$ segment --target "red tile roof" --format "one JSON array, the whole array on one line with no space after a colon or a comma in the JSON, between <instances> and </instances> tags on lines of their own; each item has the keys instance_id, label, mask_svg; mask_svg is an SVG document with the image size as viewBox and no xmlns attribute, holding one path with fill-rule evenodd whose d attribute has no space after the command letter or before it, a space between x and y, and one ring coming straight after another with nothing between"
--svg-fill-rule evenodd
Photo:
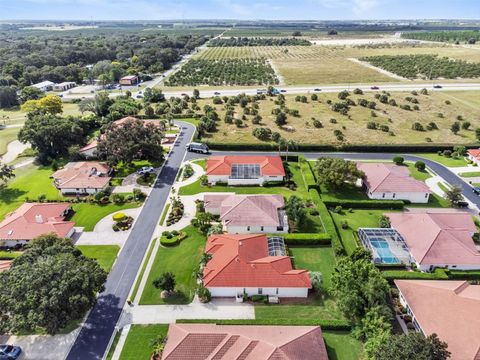
<instances>
[{"instance_id":1,"label":"red tile roof","mask_svg":"<svg viewBox=\"0 0 480 360\"><path fill-rule=\"evenodd\" d=\"M468 154L475 158L480 160L480 149L469 149L468 152Z\"/></svg>"},{"instance_id":2,"label":"red tile roof","mask_svg":"<svg viewBox=\"0 0 480 360\"><path fill-rule=\"evenodd\" d=\"M54 233L61 237L65 237L72 229L75 223L71 221L64 221L64 212L71 207L69 203L24 203L15 211L7 215L5 219L0 224L0 240L31 240L43 234Z\"/></svg>"},{"instance_id":3,"label":"red tile roof","mask_svg":"<svg viewBox=\"0 0 480 360\"><path fill-rule=\"evenodd\" d=\"M206 169L206 175L231 175L232 165L235 164L260 164L261 176L285 176L285 171L280 156L261 156L238 155L233 156L212 156L207 160Z\"/></svg>"},{"instance_id":4,"label":"red tile roof","mask_svg":"<svg viewBox=\"0 0 480 360\"><path fill-rule=\"evenodd\" d=\"M0 272L6 271L10 269L13 262L13 260L0 260Z\"/></svg>"},{"instance_id":5,"label":"red tile roof","mask_svg":"<svg viewBox=\"0 0 480 360\"><path fill-rule=\"evenodd\" d=\"M397 193L406 192L411 192L432 193L424 182L411 178L409 168L405 166L399 166L394 164L376 163L357 163L357 168L365 173L365 177L364 181L370 192L385 192L389 193L393 192Z\"/></svg>"},{"instance_id":6,"label":"red tile roof","mask_svg":"<svg viewBox=\"0 0 480 360\"><path fill-rule=\"evenodd\" d=\"M87 189L101 189L108 185L111 177L107 176L110 169L105 163L95 162L85 162L73 162L66 164L64 168L55 172L52 176L54 178L56 187L60 189L84 188Z\"/></svg>"},{"instance_id":7,"label":"red tile roof","mask_svg":"<svg viewBox=\"0 0 480 360\"><path fill-rule=\"evenodd\" d=\"M207 359L218 360L231 360L235 359L256 360L328 360L327 352L320 327L316 326L246 326L203 324L171 324L168 331L166 344L161 360L203 360Z\"/></svg>"},{"instance_id":8,"label":"red tile roof","mask_svg":"<svg viewBox=\"0 0 480 360\"><path fill-rule=\"evenodd\" d=\"M440 339L448 344L448 349L451 353L451 360L479 360L480 351L480 285L470 285L464 281L426 280L395 280L396 285L406 300L422 330L427 335L436 333Z\"/></svg>"},{"instance_id":9,"label":"red tile roof","mask_svg":"<svg viewBox=\"0 0 480 360\"><path fill-rule=\"evenodd\" d=\"M292 268L291 259L287 256L269 256L268 252L267 235L245 235L221 234L209 236L206 247L205 252L211 254L212 258L204 268L203 281L205 287L261 287L284 288L312 288L308 270L297 270Z\"/></svg>"},{"instance_id":10,"label":"red tile roof","mask_svg":"<svg viewBox=\"0 0 480 360\"><path fill-rule=\"evenodd\" d=\"M391 226L400 233L408 245L410 252L418 263L426 265L444 264L453 265L477 265L480 269L480 254L475 245L472 238L472 234L477 231L470 214L465 212L440 212L433 210L428 210L423 212L386 213L385 215L390 218Z\"/></svg>"},{"instance_id":11,"label":"red tile roof","mask_svg":"<svg viewBox=\"0 0 480 360\"><path fill-rule=\"evenodd\" d=\"M211 209L220 209L220 217L227 225L248 226L279 226L284 222L279 217L279 210L284 207L284 198L280 195L204 195L205 210L208 212Z\"/></svg>"}]
</instances>

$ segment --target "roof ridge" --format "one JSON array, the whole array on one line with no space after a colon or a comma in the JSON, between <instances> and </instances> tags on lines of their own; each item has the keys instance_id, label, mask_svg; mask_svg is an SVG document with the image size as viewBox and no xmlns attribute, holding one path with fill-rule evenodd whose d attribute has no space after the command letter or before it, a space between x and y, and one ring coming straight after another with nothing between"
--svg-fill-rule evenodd
<instances>
[{"instance_id":1,"label":"roof ridge","mask_svg":"<svg viewBox=\"0 0 480 360\"><path fill-rule=\"evenodd\" d=\"M382 168L386 170L387 172L383 178L379 181L377 185L372 191L376 191L380 186L391 174L392 173L390 169L383 163L375 164L378 165L382 165ZM368 176L367 179L368 181Z\"/></svg>"},{"instance_id":2,"label":"roof ridge","mask_svg":"<svg viewBox=\"0 0 480 360\"><path fill-rule=\"evenodd\" d=\"M311 327L313 328L308 331L299 336L298 336L291 340L285 343L279 347L277 347L283 351L283 347L299 339L299 338L311 333L314 331L321 328L318 326L313 326ZM306 326L304 327L308 327L310 326Z\"/></svg>"},{"instance_id":3,"label":"roof ridge","mask_svg":"<svg viewBox=\"0 0 480 360\"><path fill-rule=\"evenodd\" d=\"M440 233L442 231L440 227L437 233L437 234L431 243L429 247L428 247L420 260L418 260L418 263L421 263L425 258L430 251L433 246L439 237Z\"/></svg>"}]
</instances>

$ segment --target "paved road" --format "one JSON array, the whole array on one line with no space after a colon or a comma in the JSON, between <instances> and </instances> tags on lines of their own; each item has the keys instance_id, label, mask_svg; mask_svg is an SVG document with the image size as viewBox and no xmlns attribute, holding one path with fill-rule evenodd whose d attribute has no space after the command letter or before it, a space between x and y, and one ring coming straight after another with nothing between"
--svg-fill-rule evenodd
<instances>
[{"instance_id":1,"label":"paved road","mask_svg":"<svg viewBox=\"0 0 480 360\"><path fill-rule=\"evenodd\" d=\"M100 294L97 303L90 313L67 358L69 360L80 360L101 359L107 347L125 302L132 286L141 263L159 219L163 207L168 198L169 193L185 154L185 146L191 139L194 133L194 127L189 123L178 122L183 128L175 144L165 165L159 175L150 195L146 201L130 235L120 253L118 258L107 279L104 292Z\"/></svg>"},{"instance_id":2,"label":"paved road","mask_svg":"<svg viewBox=\"0 0 480 360\"><path fill-rule=\"evenodd\" d=\"M480 208L480 197L474 194L471 186L443 165L434 161L410 154L401 154L407 161L423 161L426 165L450 184L460 186L462 189L464 197ZM389 153L345 153L317 152L295 153L290 154L300 154L304 155L309 159L315 159L319 157L336 157L357 160L392 160L394 156L399 155L399 154ZM278 152L248 152L249 155L266 155L264 154L278 155ZM215 151L211 154L218 155L238 154L241 152L227 152ZM187 159L204 157L203 155L188 153Z\"/></svg>"}]
</instances>

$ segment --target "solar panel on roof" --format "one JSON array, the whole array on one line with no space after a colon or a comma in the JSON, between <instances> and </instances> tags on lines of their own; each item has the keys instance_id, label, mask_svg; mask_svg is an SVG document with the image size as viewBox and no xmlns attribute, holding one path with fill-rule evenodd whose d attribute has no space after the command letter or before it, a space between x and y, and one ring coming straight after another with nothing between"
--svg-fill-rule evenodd
<instances>
[{"instance_id":1,"label":"solar panel on roof","mask_svg":"<svg viewBox=\"0 0 480 360\"><path fill-rule=\"evenodd\" d=\"M258 164L232 164L231 178L236 179L255 179L260 177L260 165Z\"/></svg>"}]
</instances>

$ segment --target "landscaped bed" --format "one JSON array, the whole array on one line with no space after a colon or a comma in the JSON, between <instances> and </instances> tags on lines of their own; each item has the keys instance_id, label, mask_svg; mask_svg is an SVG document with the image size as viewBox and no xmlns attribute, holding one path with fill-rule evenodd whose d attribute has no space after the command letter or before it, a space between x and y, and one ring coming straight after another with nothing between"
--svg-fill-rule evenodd
<instances>
[{"instance_id":1,"label":"landscaped bed","mask_svg":"<svg viewBox=\"0 0 480 360\"><path fill-rule=\"evenodd\" d=\"M196 280L193 275L198 266L205 247L205 236L198 232L196 228L189 226L182 230L187 234L187 238L174 247L159 247L158 252L156 253L152 268L148 276L145 288L142 294L140 302L141 305L170 304L185 304L190 302L193 298L196 287ZM165 272L173 272L176 282L176 294L163 299L160 296L161 291L153 286L153 281Z\"/></svg>"}]
</instances>

